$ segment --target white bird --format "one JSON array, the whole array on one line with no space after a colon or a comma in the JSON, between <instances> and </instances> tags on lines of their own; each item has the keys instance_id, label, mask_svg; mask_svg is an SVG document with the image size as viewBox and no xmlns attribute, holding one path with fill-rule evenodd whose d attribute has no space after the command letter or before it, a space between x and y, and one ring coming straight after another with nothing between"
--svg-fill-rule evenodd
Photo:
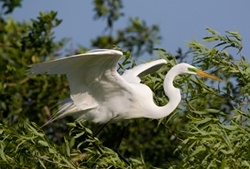
<instances>
[{"instance_id":1,"label":"white bird","mask_svg":"<svg viewBox=\"0 0 250 169\"><path fill-rule=\"evenodd\" d=\"M171 68L165 77L163 87L169 101L165 106L156 106L153 100L153 94L149 87L140 83L140 77L144 76L157 70L167 63L166 60L162 59L142 64L126 71L120 76L117 70L117 65L120 58L123 54L120 50L99 49L85 53L42 63L32 65L28 72L31 74L40 74L44 73L53 74L66 74L70 89L70 98L64 100L55 117L51 118L46 124L63 117L73 115L79 120L90 120L96 123L106 123L110 121L114 121L126 119L139 118L143 117L153 119L159 119L168 116L177 107L181 100L181 94L179 89L173 86L173 81L176 76L180 74L196 74L216 80L221 80L218 78L208 74L186 63L181 63Z\"/></svg>"}]
</instances>

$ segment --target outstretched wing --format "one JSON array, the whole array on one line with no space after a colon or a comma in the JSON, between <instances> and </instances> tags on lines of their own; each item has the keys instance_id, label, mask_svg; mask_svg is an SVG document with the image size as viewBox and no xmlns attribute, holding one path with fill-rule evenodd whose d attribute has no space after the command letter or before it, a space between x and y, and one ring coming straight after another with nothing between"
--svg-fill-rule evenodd
<instances>
[{"instance_id":1,"label":"outstretched wing","mask_svg":"<svg viewBox=\"0 0 250 169\"><path fill-rule=\"evenodd\" d=\"M146 75L154 72L158 70L164 65L168 62L167 61L163 59L158 59L160 60L157 60L146 63L133 67L132 69L127 70L126 69L122 75L123 78L127 81L131 83L140 83L141 79L139 78L142 77Z\"/></svg>"},{"instance_id":2,"label":"outstretched wing","mask_svg":"<svg viewBox=\"0 0 250 169\"><path fill-rule=\"evenodd\" d=\"M77 55L48 62L36 64L31 67L28 73L35 74L47 73L52 74L66 74L69 83L71 94L71 98L76 106L81 109L85 109L97 107L99 103L104 101L111 97L117 96L117 97L125 95L129 93L130 88L127 82L118 74L117 69L117 64L119 59L122 55L122 52L116 50L102 49L100 50L94 50L84 54Z\"/></svg>"}]
</instances>

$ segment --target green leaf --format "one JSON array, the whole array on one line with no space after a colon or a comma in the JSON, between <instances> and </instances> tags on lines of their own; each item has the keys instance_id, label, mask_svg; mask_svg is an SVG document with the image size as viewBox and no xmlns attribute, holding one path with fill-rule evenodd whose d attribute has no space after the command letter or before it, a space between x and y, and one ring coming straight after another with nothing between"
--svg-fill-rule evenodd
<instances>
[{"instance_id":1,"label":"green leaf","mask_svg":"<svg viewBox=\"0 0 250 169\"><path fill-rule=\"evenodd\" d=\"M2 160L7 161L6 155L5 155L4 151L4 147L2 141L0 141L0 156Z\"/></svg>"},{"instance_id":2,"label":"green leaf","mask_svg":"<svg viewBox=\"0 0 250 169\"><path fill-rule=\"evenodd\" d=\"M206 149L206 148L202 146L198 146L190 155L190 157L192 157L200 153L205 151Z\"/></svg>"},{"instance_id":3,"label":"green leaf","mask_svg":"<svg viewBox=\"0 0 250 169\"><path fill-rule=\"evenodd\" d=\"M214 35L218 33L213 29L208 27L205 29L212 34Z\"/></svg>"},{"instance_id":4,"label":"green leaf","mask_svg":"<svg viewBox=\"0 0 250 169\"><path fill-rule=\"evenodd\" d=\"M39 140L38 143L43 146L48 147L49 147L49 144L46 142L42 140Z\"/></svg>"},{"instance_id":5,"label":"green leaf","mask_svg":"<svg viewBox=\"0 0 250 169\"><path fill-rule=\"evenodd\" d=\"M214 119L210 118L206 118L198 121L194 121L194 123L199 125L202 124L206 123Z\"/></svg>"},{"instance_id":6,"label":"green leaf","mask_svg":"<svg viewBox=\"0 0 250 169\"><path fill-rule=\"evenodd\" d=\"M237 126L225 125L221 124L220 126L225 129L232 131L236 130L237 129L239 128Z\"/></svg>"}]
</instances>

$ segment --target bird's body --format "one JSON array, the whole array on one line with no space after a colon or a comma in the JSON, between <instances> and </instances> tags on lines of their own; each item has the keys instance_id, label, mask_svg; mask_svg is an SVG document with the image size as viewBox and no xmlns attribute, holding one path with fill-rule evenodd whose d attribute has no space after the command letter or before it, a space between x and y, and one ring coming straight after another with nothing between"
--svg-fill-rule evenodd
<instances>
[{"instance_id":1,"label":"bird's body","mask_svg":"<svg viewBox=\"0 0 250 169\"><path fill-rule=\"evenodd\" d=\"M55 74L66 74L69 84L71 92L70 98L63 101L56 116L47 122L49 123L65 116L73 115L80 120L90 120L96 123L105 123L109 121L113 121L125 119L137 118L142 117L156 119L162 118L170 114L178 105L181 99L180 91L173 86L173 81L176 76L183 73L198 74L199 70L189 64L183 63L176 65L169 71L164 80L164 90L169 99L169 103L167 105L159 107L153 102L153 94L149 87L140 83L140 77L151 73L167 63L166 60L162 59L142 64L124 72L123 75L119 75L117 71L117 65L118 61L122 55L122 52L115 50L102 49L88 52L84 54L77 55L48 62L33 65L29 71L32 74L40 74L44 73ZM203 76L209 76L203 72L199 74ZM217 80L216 77L210 75L210 78Z\"/></svg>"}]
</instances>

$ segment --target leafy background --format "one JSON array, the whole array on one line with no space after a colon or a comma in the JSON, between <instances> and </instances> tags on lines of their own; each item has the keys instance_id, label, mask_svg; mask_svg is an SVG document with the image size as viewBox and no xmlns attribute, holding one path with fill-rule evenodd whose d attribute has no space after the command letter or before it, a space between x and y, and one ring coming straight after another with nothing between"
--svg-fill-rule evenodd
<instances>
[{"instance_id":1,"label":"leafy background","mask_svg":"<svg viewBox=\"0 0 250 169\"><path fill-rule=\"evenodd\" d=\"M51 75L27 76L26 71L28 66L34 63L50 60L61 55L60 51L68 42L67 38L55 41L54 28L60 25L62 20L58 18L56 11L41 12L39 16L26 22L17 22L14 18L3 17L22 5L20 0L10 1L1 0L0 33L0 80L0 166L4 168L185 168L250 168L250 158L249 93L250 71L249 64L241 53L242 47L242 38L238 32L232 31L226 31L221 34L210 28L206 29L208 33L201 42L195 40L190 42L188 51L178 50L178 54L174 55L163 49L155 48L161 40L159 25L150 25L138 18L131 18L126 28L119 30L114 30L114 25L124 14L120 11L123 7L121 0L115 1L110 0L106 1L97 0L93 1L94 8L93 12L96 20L101 19L106 21L107 34L98 36L90 42L93 48L112 48L118 45L125 55L120 62L119 72L132 67L137 64L136 59L144 54L155 54L159 57L166 59L169 63L158 72L143 78L143 82L149 86L154 93L154 98L157 105L165 105L169 99L163 94L162 79L171 67L182 61L191 60L193 65L212 73L222 78L223 82L214 82L193 76L182 75L176 78L174 85L182 90L182 101L176 110L168 117L159 120L139 119L125 121L129 124L125 131L124 122L109 124L97 135L95 134L101 126L88 122L84 123L76 122L70 117L65 118L43 128L40 128L57 109L57 103L69 95L69 89L65 76ZM87 51L86 47L80 46L74 53L81 53ZM124 135L121 143L119 146L120 132ZM230 55L228 51L234 51L235 55Z\"/></svg>"}]
</instances>

